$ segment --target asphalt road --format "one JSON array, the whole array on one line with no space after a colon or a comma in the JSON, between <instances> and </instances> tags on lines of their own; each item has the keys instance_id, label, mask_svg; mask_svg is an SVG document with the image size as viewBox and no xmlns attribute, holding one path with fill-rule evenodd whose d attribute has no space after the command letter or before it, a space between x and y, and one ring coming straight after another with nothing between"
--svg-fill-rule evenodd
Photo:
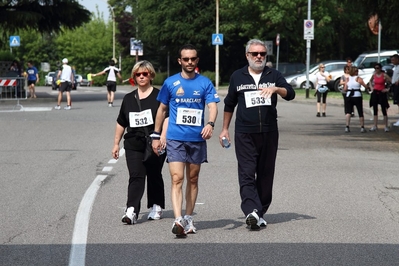
<instances>
[{"instance_id":1,"label":"asphalt road","mask_svg":"<svg viewBox=\"0 0 399 266\"><path fill-rule=\"evenodd\" d=\"M37 99L20 101L25 111L12 111L15 101L0 101L0 177L0 214L0 265L171 265L175 264L196 265L397 265L399 258L399 182L398 174L399 136L397 131L360 133L357 116L352 120L351 133L344 133L343 107L336 101L329 104L326 117L316 117L314 99L297 99L289 103L281 99L278 104L280 137L275 179L273 204L265 218L268 223L267 228L259 231L248 231L241 211L234 146L229 149L220 148L217 137L221 129L223 103L219 103L219 116L216 123L214 137L208 141L208 163L201 166L200 187L194 218L198 233L179 240L171 233L173 218L170 200L170 178L165 164L164 177L166 189L166 207L163 220L147 222L146 196L142 201L142 209L138 224L128 226L121 222L126 199L128 177L124 155L117 162L111 159L115 122L123 95L132 89L119 86L114 108L107 107L106 88L80 88L72 93L72 110L54 110L57 94L48 87L38 87ZM365 114L366 126L371 127L370 114ZM398 117L391 117L391 123Z\"/></svg>"}]
</instances>

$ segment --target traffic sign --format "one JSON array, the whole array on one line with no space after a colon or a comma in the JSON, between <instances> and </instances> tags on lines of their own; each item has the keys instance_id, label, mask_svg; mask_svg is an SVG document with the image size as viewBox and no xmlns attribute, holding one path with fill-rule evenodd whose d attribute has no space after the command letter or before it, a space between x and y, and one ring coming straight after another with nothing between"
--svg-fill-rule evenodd
<instances>
[{"instance_id":1,"label":"traffic sign","mask_svg":"<svg viewBox=\"0 0 399 266\"><path fill-rule=\"evenodd\" d=\"M212 45L223 45L223 34L212 34Z\"/></svg>"},{"instance_id":2,"label":"traffic sign","mask_svg":"<svg viewBox=\"0 0 399 266\"><path fill-rule=\"evenodd\" d=\"M20 36L10 36L10 47L19 47L20 45Z\"/></svg>"},{"instance_id":3,"label":"traffic sign","mask_svg":"<svg viewBox=\"0 0 399 266\"><path fill-rule=\"evenodd\" d=\"M304 39L307 40L313 40L314 38L314 20L304 20Z\"/></svg>"},{"instance_id":4,"label":"traffic sign","mask_svg":"<svg viewBox=\"0 0 399 266\"><path fill-rule=\"evenodd\" d=\"M266 46L267 50L267 55L270 56L268 55L273 55L273 41L265 41Z\"/></svg>"}]
</instances>

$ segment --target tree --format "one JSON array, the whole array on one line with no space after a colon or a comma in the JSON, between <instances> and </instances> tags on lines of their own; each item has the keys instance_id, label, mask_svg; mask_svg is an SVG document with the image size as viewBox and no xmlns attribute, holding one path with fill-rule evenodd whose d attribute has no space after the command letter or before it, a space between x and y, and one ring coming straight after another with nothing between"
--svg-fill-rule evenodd
<instances>
[{"instance_id":1,"label":"tree","mask_svg":"<svg viewBox=\"0 0 399 266\"><path fill-rule=\"evenodd\" d=\"M0 21L1 29L0 31L4 37L10 34L13 34L21 29L30 30L43 34L46 33L57 33L63 29L74 29L86 22L90 21L90 17L91 13L78 3L78 1L72 0L40 0L36 1L26 0L13 0L9 1L5 0L1 0L0 5Z\"/></svg>"}]
</instances>

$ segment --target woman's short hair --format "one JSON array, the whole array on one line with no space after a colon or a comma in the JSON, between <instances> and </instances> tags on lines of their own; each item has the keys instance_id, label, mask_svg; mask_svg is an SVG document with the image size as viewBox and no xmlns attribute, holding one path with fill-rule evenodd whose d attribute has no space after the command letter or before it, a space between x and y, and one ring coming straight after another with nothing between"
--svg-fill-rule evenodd
<instances>
[{"instance_id":1,"label":"woman's short hair","mask_svg":"<svg viewBox=\"0 0 399 266\"><path fill-rule=\"evenodd\" d=\"M380 63L376 63L374 66L374 68L378 66L382 71L382 65Z\"/></svg>"},{"instance_id":2,"label":"woman's short hair","mask_svg":"<svg viewBox=\"0 0 399 266\"><path fill-rule=\"evenodd\" d=\"M145 60L141 61L140 61L135 64L132 69L131 76L134 80L135 78L135 74L141 70L146 69L144 70L148 71L151 77L154 78L156 73L155 74L155 70L153 66L149 61Z\"/></svg>"},{"instance_id":3,"label":"woman's short hair","mask_svg":"<svg viewBox=\"0 0 399 266\"><path fill-rule=\"evenodd\" d=\"M320 69L323 67L325 67L325 65L321 63L320 63L318 67Z\"/></svg>"}]
</instances>

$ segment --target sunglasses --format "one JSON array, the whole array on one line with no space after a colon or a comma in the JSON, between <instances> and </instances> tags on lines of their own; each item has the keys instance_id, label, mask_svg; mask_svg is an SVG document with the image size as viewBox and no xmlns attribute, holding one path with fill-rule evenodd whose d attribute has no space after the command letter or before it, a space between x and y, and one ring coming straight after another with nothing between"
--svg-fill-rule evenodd
<instances>
[{"instance_id":1,"label":"sunglasses","mask_svg":"<svg viewBox=\"0 0 399 266\"><path fill-rule=\"evenodd\" d=\"M376 67L373 69L377 69L375 70L380 69L380 67Z\"/></svg>"},{"instance_id":2,"label":"sunglasses","mask_svg":"<svg viewBox=\"0 0 399 266\"><path fill-rule=\"evenodd\" d=\"M146 77L150 74L147 72L139 72L135 73L136 78L137 77L140 77L142 74L145 78Z\"/></svg>"},{"instance_id":3,"label":"sunglasses","mask_svg":"<svg viewBox=\"0 0 399 266\"><path fill-rule=\"evenodd\" d=\"M183 60L185 62L189 62L191 60L193 62L197 60L198 58L199 57L195 57L187 58L189 57L185 58L181 58L181 60Z\"/></svg>"},{"instance_id":4,"label":"sunglasses","mask_svg":"<svg viewBox=\"0 0 399 266\"><path fill-rule=\"evenodd\" d=\"M266 56L267 52L248 52L248 54L250 54L254 57L258 57L256 56L261 55L261 57L262 57Z\"/></svg>"}]
</instances>

